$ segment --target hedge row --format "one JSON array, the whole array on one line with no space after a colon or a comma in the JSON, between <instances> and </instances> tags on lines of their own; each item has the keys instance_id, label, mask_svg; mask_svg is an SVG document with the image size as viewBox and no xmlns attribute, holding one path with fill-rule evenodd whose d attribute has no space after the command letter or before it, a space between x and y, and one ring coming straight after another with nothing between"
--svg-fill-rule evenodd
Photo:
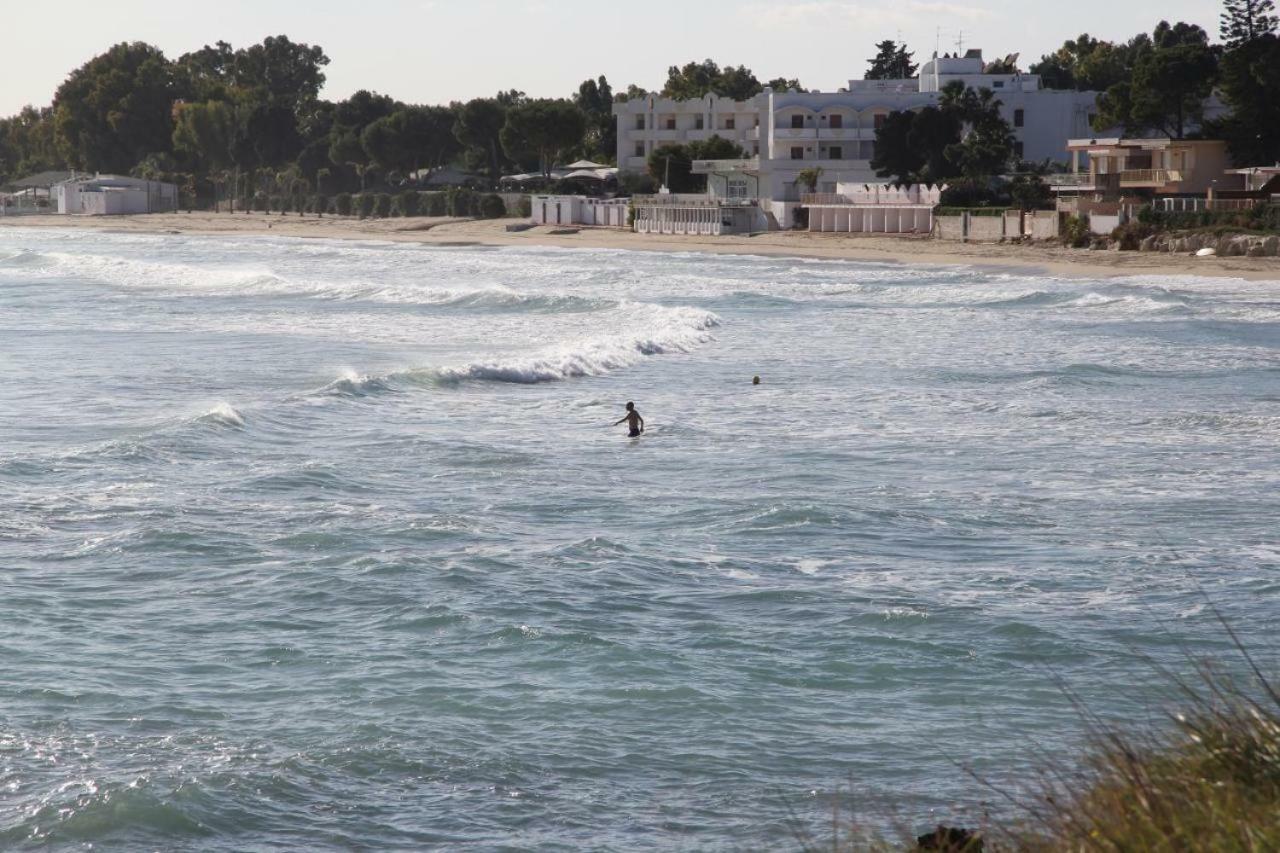
<instances>
[{"instance_id":1,"label":"hedge row","mask_svg":"<svg viewBox=\"0 0 1280 853\"><path fill-rule=\"evenodd\" d=\"M322 195L272 196L261 194L240 201L238 208L266 213L331 214L369 218L428 216L474 217L495 219L507 216L506 201L495 193L483 193L461 188L452 188L446 191L425 193L406 190L394 196L384 193L340 194L332 198ZM522 197L519 206L519 215L530 215L530 201Z\"/></svg>"}]
</instances>

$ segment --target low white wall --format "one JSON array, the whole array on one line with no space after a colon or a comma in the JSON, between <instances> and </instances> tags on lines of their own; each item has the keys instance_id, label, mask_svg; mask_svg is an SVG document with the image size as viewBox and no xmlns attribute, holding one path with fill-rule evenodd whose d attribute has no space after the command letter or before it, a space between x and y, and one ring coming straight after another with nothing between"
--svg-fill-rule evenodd
<instances>
[{"instance_id":1,"label":"low white wall","mask_svg":"<svg viewBox=\"0 0 1280 853\"><path fill-rule=\"evenodd\" d=\"M1094 213L1089 216L1090 231L1096 235L1109 235L1119 226L1121 218L1119 214L1109 215Z\"/></svg>"}]
</instances>

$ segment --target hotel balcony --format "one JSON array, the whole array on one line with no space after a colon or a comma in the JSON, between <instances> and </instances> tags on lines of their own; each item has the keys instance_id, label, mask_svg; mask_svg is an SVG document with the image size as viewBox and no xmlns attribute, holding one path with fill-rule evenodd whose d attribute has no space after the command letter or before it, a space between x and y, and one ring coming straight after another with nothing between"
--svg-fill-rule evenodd
<instances>
[{"instance_id":1,"label":"hotel balcony","mask_svg":"<svg viewBox=\"0 0 1280 853\"><path fill-rule=\"evenodd\" d=\"M777 127L774 131L774 138L781 140L812 140L818 138L818 129L811 127L801 128Z\"/></svg>"},{"instance_id":2,"label":"hotel balcony","mask_svg":"<svg viewBox=\"0 0 1280 853\"><path fill-rule=\"evenodd\" d=\"M1183 179L1181 171L1160 169L1139 169L1121 171L1119 183L1122 188L1148 188L1161 189L1172 183L1180 183Z\"/></svg>"},{"instance_id":3,"label":"hotel balcony","mask_svg":"<svg viewBox=\"0 0 1280 853\"><path fill-rule=\"evenodd\" d=\"M652 138L660 142L674 142L683 141L685 132L678 129L671 129L664 128L651 131Z\"/></svg>"}]
</instances>

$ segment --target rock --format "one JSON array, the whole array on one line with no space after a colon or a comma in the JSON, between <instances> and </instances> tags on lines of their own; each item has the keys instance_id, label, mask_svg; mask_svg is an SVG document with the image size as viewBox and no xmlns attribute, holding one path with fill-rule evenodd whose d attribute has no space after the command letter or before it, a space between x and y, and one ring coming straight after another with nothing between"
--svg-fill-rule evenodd
<instances>
[{"instance_id":1,"label":"rock","mask_svg":"<svg viewBox=\"0 0 1280 853\"><path fill-rule=\"evenodd\" d=\"M1147 252L1155 251L1157 246L1158 237L1154 235L1141 239L1139 246L1140 251Z\"/></svg>"},{"instance_id":2,"label":"rock","mask_svg":"<svg viewBox=\"0 0 1280 853\"><path fill-rule=\"evenodd\" d=\"M1250 246L1247 251L1247 257L1265 257L1265 252L1264 247L1259 243Z\"/></svg>"},{"instance_id":3,"label":"rock","mask_svg":"<svg viewBox=\"0 0 1280 853\"><path fill-rule=\"evenodd\" d=\"M1273 235L1265 238L1263 242L1264 256L1273 257L1280 255L1280 236Z\"/></svg>"},{"instance_id":4,"label":"rock","mask_svg":"<svg viewBox=\"0 0 1280 853\"><path fill-rule=\"evenodd\" d=\"M1212 248L1201 248L1195 252L1197 257L1212 257L1217 255L1216 249Z\"/></svg>"},{"instance_id":5,"label":"rock","mask_svg":"<svg viewBox=\"0 0 1280 853\"><path fill-rule=\"evenodd\" d=\"M976 832L962 828L939 825L933 832L922 835L917 838L918 851L938 851L942 853L980 853L984 850L981 836Z\"/></svg>"}]
</instances>

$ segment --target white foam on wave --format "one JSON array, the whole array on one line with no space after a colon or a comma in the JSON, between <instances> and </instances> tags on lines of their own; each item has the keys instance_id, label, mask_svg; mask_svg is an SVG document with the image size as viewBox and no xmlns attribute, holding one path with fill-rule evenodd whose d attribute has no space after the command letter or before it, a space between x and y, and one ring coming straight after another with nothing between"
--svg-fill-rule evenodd
<instances>
[{"instance_id":1,"label":"white foam on wave","mask_svg":"<svg viewBox=\"0 0 1280 853\"><path fill-rule=\"evenodd\" d=\"M196 420L203 423L236 429L243 428L246 424L246 420L243 414L227 402L220 402L199 416Z\"/></svg>"},{"instance_id":2,"label":"white foam on wave","mask_svg":"<svg viewBox=\"0 0 1280 853\"><path fill-rule=\"evenodd\" d=\"M482 380L528 384L600 375L631 366L644 358L656 355L690 352L712 339L711 330L719 325L719 318L710 313L690 308L665 308L651 306L656 316L650 324L634 331L573 341L526 356L476 361L465 365L441 368L434 373L443 381Z\"/></svg>"}]
</instances>

